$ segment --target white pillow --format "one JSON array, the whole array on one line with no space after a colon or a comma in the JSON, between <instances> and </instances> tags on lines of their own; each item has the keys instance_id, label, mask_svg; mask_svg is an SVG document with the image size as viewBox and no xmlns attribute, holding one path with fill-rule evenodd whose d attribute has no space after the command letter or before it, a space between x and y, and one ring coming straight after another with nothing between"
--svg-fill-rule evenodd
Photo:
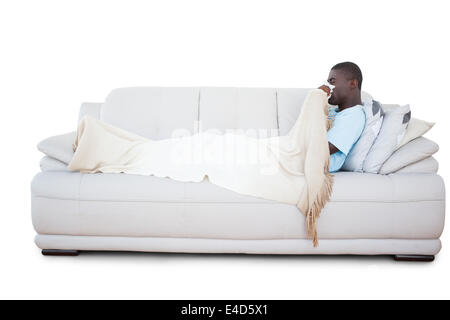
<instances>
[{"instance_id":1,"label":"white pillow","mask_svg":"<svg viewBox=\"0 0 450 320\"><path fill-rule=\"evenodd\" d=\"M394 173L437 173L439 166L438 161L432 156L429 157L404 167Z\"/></svg>"},{"instance_id":2,"label":"white pillow","mask_svg":"<svg viewBox=\"0 0 450 320\"><path fill-rule=\"evenodd\" d=\"M67 164L71 161L74 154L73 147L72 145L75 140L76 136L76 130L65 134L53 136L45 139L39 142L37 146L38 150L51 157Z\"/></svg>"},{"instance_id":3,"label":"white pillow","mask_svg":"<svg viewBox=\"0 0 450 320\"><path fill-rule=\"evenodd\" d=\"M390 156L382 166L379 172L381 174L388 174L396 171L402 168L411 164L429 157L435 153L439 150L439 146L434 142L424 137L418 137L399 148Z\"/></svg>"},{"instance_id":4,"label":"white pillow","mask_svg":"<svg viewBox=\"0 0 450 320\"><path fill-rule=\"evenodd\" d=\"M415 118L412 117L406 129L405 135L404 136L400 144L397 148L397 149L403 146L409 142L421 136L427 132L433 127L435 123L433 122L429 122Z\"/></svg>"},{"instance_id":5,"label":"white pillow","mask_svg":"<svg viewBox=\"0 0 450 320\"><path fill-rule=\"evenodd\" d=\"M363 104L369 102L371 102L373 99L373 97L368 93L364 91L361 91L361 99L363 103Z\"/></svg>"},{"instance_id":6,"label":"white pillow","mask_svg":"<svg viewBox=\"0 0 450 320\"><path fill-rule=\"evenodd\" d=\"M363 165L363 172L378 173L383 164L392 154L397 148L401 142L406 131L407 126L411 117L411 113L409 105L400 106L393 108L386 108L382 105L383 110L385 114L384 115L381 128L379 133L368 153Z\"/></svg>"},{"instance_id":7,"label":"white pillow","mask_svg":"<svg viewBox=\"0 0 450 320\"><path fill-rule=\"evenodd\" d=\"M363 163L379 132L381 128L384 113L379 102L371 99L371 100L363 102L363 110L365 111L366 119L365 126L360 137L348 154L342 167L342 171L350 171L363 172Z\"/></svg>"}]
</instances>

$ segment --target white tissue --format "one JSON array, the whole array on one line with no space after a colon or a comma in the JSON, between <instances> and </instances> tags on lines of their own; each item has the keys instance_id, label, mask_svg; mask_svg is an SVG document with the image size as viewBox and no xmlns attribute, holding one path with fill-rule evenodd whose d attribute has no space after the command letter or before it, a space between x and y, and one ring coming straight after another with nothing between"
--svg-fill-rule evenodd
<instances>
[{"instance_id":1,"label":"white tissue","mask_svg":"<svg viewBox=\"0 0 450 320\"><path fill-rule=\"evenodd\" d=\"M327 80L325 80L322 85L326 86L330 88L330 97L333 92L333 88L334 90L335 86L330 84Z\"/></svg>"}]
</instances>

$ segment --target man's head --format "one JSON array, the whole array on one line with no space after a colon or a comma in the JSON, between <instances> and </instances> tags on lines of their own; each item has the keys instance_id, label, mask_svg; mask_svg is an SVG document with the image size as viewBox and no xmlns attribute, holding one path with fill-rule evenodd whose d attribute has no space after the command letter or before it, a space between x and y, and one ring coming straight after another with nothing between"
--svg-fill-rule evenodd
<instances>
[{"instance_id":1,"label":"man's head","mask_svg":"<svg viewBox=\"0 0 450 320\"><path fill-rule=\"evenodd\" d=\"M340 105L344 104L349 101L355 99L360 99L361 93L361 87L363 78L362 73L360 69L355 63L349 62L344 62L335 65L331 69L328 78L329 83L335 86L333 93L328 100L329 104L334 105Z\"/></svg>"}]
</instances>

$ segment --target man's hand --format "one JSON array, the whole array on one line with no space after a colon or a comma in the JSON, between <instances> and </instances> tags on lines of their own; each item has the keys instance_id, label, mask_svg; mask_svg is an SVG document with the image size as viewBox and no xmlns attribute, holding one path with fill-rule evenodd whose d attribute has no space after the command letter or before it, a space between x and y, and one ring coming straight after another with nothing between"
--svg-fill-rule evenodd
<instances>
[{"instance_id":1,"label":"man's hand","mask_svg":"<svg viewBox=\"0 0 450 320\"><path fill-rule=\"evenodd\" d=\"M330 155L335 153L339 151L339 149L335 147L332 143L328 142L329 147Z\"/></svg>"},{"instance_id":2,"label":"man's hand","mask_svg":"<svg viewBox=\"0 0 450 320\"><path fill-rule=\"evenodd\" d=\"M327 93L327 97L328 96L331 94L331 90L328 86L324 85L321 86L317 89L320 89Z\"/></svg>"}]
</instances>

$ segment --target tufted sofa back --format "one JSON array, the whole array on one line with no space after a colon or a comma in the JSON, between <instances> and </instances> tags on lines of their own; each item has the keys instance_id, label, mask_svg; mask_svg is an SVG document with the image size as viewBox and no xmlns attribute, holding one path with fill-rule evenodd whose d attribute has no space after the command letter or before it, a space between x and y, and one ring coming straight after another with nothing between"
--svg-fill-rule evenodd
<instances>
[{"instance_id":1,"label":"tufted sofa back","mask_svg":"<svg viewBox=\"0 0 450 320\"><path fill-rule=\"evenodd\" d=\"M262 136L285 135L293 125L299 114L306 95L310 88L245 88L223 87L131 87L115 89L106 98L104 103L86 103L82 104L79 115L79 121L86 114L129 131L151 139L159 140L178 135L194 134L200 131L213 130L223 133L229 130L238 131L251 135Z\"/></svg>"}]
</instances>

